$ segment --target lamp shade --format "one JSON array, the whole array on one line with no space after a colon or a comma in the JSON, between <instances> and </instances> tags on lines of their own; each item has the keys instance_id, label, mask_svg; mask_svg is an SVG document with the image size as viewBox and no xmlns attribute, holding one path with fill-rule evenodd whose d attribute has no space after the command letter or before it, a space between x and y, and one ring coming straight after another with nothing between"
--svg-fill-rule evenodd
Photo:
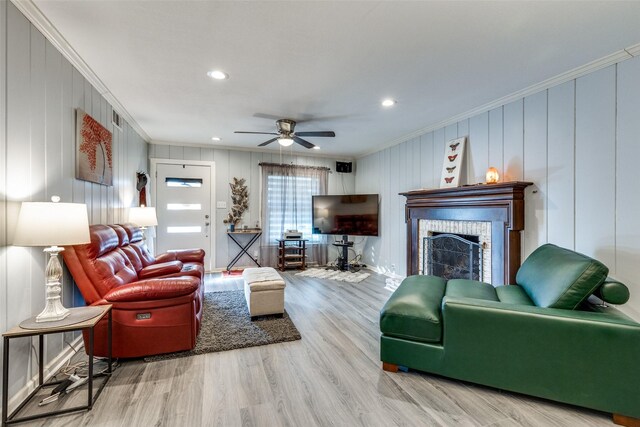
<instances>
[{"instance_id":1,"label":"lamp shade","mask_svg":"<svg viewBox=\"0 0 640 427\"><path fill-rule=\"evenodd\" d=\"M23 202L21 206L13 244L19 246L62 246L89 243L90 241L87 207L85 204L73 203L38 202Z\"/></svg>"},{"instance_id":2,"label":"lamp shade","mask_svg":"<svg viewBox=\"0 0 640 427\"><path fill-rule=\"evenodd\" d=\"M129 222L133 223L141 227L155 226L158 225L155 207L132 207L129 211Z\"/></svg>"}]
</instances>

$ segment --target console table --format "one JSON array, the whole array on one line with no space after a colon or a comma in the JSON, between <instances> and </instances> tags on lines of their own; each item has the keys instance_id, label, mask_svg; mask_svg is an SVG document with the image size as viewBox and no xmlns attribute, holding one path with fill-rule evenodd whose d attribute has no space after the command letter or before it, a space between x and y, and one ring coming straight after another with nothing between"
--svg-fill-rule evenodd
<instances>
[{"instance_id":1,"label":"console table","mask_svg":"<svg viewBox=\"0 0 640 427\"><path fill-rule=\"evenodd\" d=\"M10 424L83 410L90 410L108 381L112 372L111 346L112 342L112 320L111 305L70 308L70 315L62 320L36 324L35 317L26 320L17 326L3 334L3 362L2 407L2 427ZM69 408L16 418L18 414L38 393L41 389L58 385L61 381L44 383L44 335L74 331L79 330L88 332L89 344L86 349L89 359L88 363L87 402L86 406L76 406ZM38 384L35 390L25 399L19 405L12 413L8 415L8 396L9 348L10 340L16 338L38 336L39 341L38 362ZM93 364L94 328L106 315L108 323L108 366L105 378L94 395L93 384Z\"/></svg>"},{"instance_id":2,"label":"console table","mask_svg":"<svg viewBox=\"0 0 640 427\"><path fill-rule=\"evenodd\" d=\"M229 272L233 266L240 260L243 255L247 255L258 267L262 267L261 266L256 258L255 258L248 252L252 245L259 239L262 234L262 231L258 229L254 229L243 231L244 230L232 231L227 231L227 234L232 241L241 249L236 255L229 263L226 268ZM243 243L235 238L240 235L248 235L252 237L249 240Z\"/></svg>"}]
</instances>

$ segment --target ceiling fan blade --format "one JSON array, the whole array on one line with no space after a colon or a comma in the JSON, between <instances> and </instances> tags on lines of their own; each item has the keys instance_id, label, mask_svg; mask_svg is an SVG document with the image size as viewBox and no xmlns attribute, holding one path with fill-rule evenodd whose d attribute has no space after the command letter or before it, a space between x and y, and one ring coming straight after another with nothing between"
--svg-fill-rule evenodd
<instances>
[{"instance_id":1,"label":"ceiling fan blade","mask_svg":"<svg viewBox=\"0 0 640 427\"><path fill-rule=\"evenodd\" d=\"M297 136L292 136L293 140L297 143L301 145L306 148L310 149L314 147L315 145Z\"/></svg>"},{"instance_id":2,"label":"ceiling fan blade","mask_svg":"<svg viewBox=\"0 0 640 427\"><path fill-rule=\"evenodd\" d=\"M335 132L331 131L309 131L307 132L296 132L297 137L298 136L309 137L335 137Z\"/></svg>"},{"instance_id":3,"label":"ceiling fan blade","mask_svg":"<svg viewBox=\"0 0 640 427\"><path fill-rule=\"evenodd\" d=\"M278 135L277 133L269 132L259 132L241 131L236 131L233 133L244 134L254 134L273 135Z\"/></svg>"},{"instance_id":4,"label":"ceiling fan blade","mask_svg":"<svg viewBox=\"0 0 640 427\"><path fill-rule=\"evenodd\" d=\"M260 146L265 146L277 140L279 138L277 137L275 138L273 138L258 145L258 146L262 147Z\"/></svg>"}]
</instances>

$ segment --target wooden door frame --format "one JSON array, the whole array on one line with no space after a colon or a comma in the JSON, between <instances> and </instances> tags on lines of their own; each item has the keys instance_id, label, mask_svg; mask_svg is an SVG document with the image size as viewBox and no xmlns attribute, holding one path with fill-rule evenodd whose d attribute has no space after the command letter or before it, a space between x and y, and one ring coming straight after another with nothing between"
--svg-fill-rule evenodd
<instances>
[{"instance_id":1,"label":"wooden door frame","mask_svg":"<svg viewBox=\"0 0 640 427\"><path fill-rule=\"evenodd\" d=\"M215 265L215 246L217 229L216 222L216 210L214 209L215 197L215 161L185 160L181 160L161 158L150 158L150 177L153 181L150 204L154 205L157 198L157 164L183 165L200 166L210 166L210 204L209 208L211 225L210 240L210 247L205 249L210 253L210 259L209 266L205 265L205 270L209 273L212 269L212 265Z\"/></svg>"}]
</instances>

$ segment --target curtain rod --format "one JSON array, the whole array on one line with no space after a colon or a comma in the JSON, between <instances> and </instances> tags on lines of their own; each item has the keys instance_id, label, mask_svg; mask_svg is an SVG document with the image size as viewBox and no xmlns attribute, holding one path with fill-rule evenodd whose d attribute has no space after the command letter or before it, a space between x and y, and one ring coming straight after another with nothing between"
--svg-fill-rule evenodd
<instances>
[{"instance_id":1,"label":"curtain rod","mask_svg":"<svg viewBox=\"0 0 640 427\"><path fill-rule=\"evenodd\" d=\"M331 169L327 167L321 166L298 165L290 164L282 164L274 163L262 162L258 164L260 165L258 166L274 166L290 168L301 168L308 169L325 170L331 173Z\"/></svg>"}]
</instances>

